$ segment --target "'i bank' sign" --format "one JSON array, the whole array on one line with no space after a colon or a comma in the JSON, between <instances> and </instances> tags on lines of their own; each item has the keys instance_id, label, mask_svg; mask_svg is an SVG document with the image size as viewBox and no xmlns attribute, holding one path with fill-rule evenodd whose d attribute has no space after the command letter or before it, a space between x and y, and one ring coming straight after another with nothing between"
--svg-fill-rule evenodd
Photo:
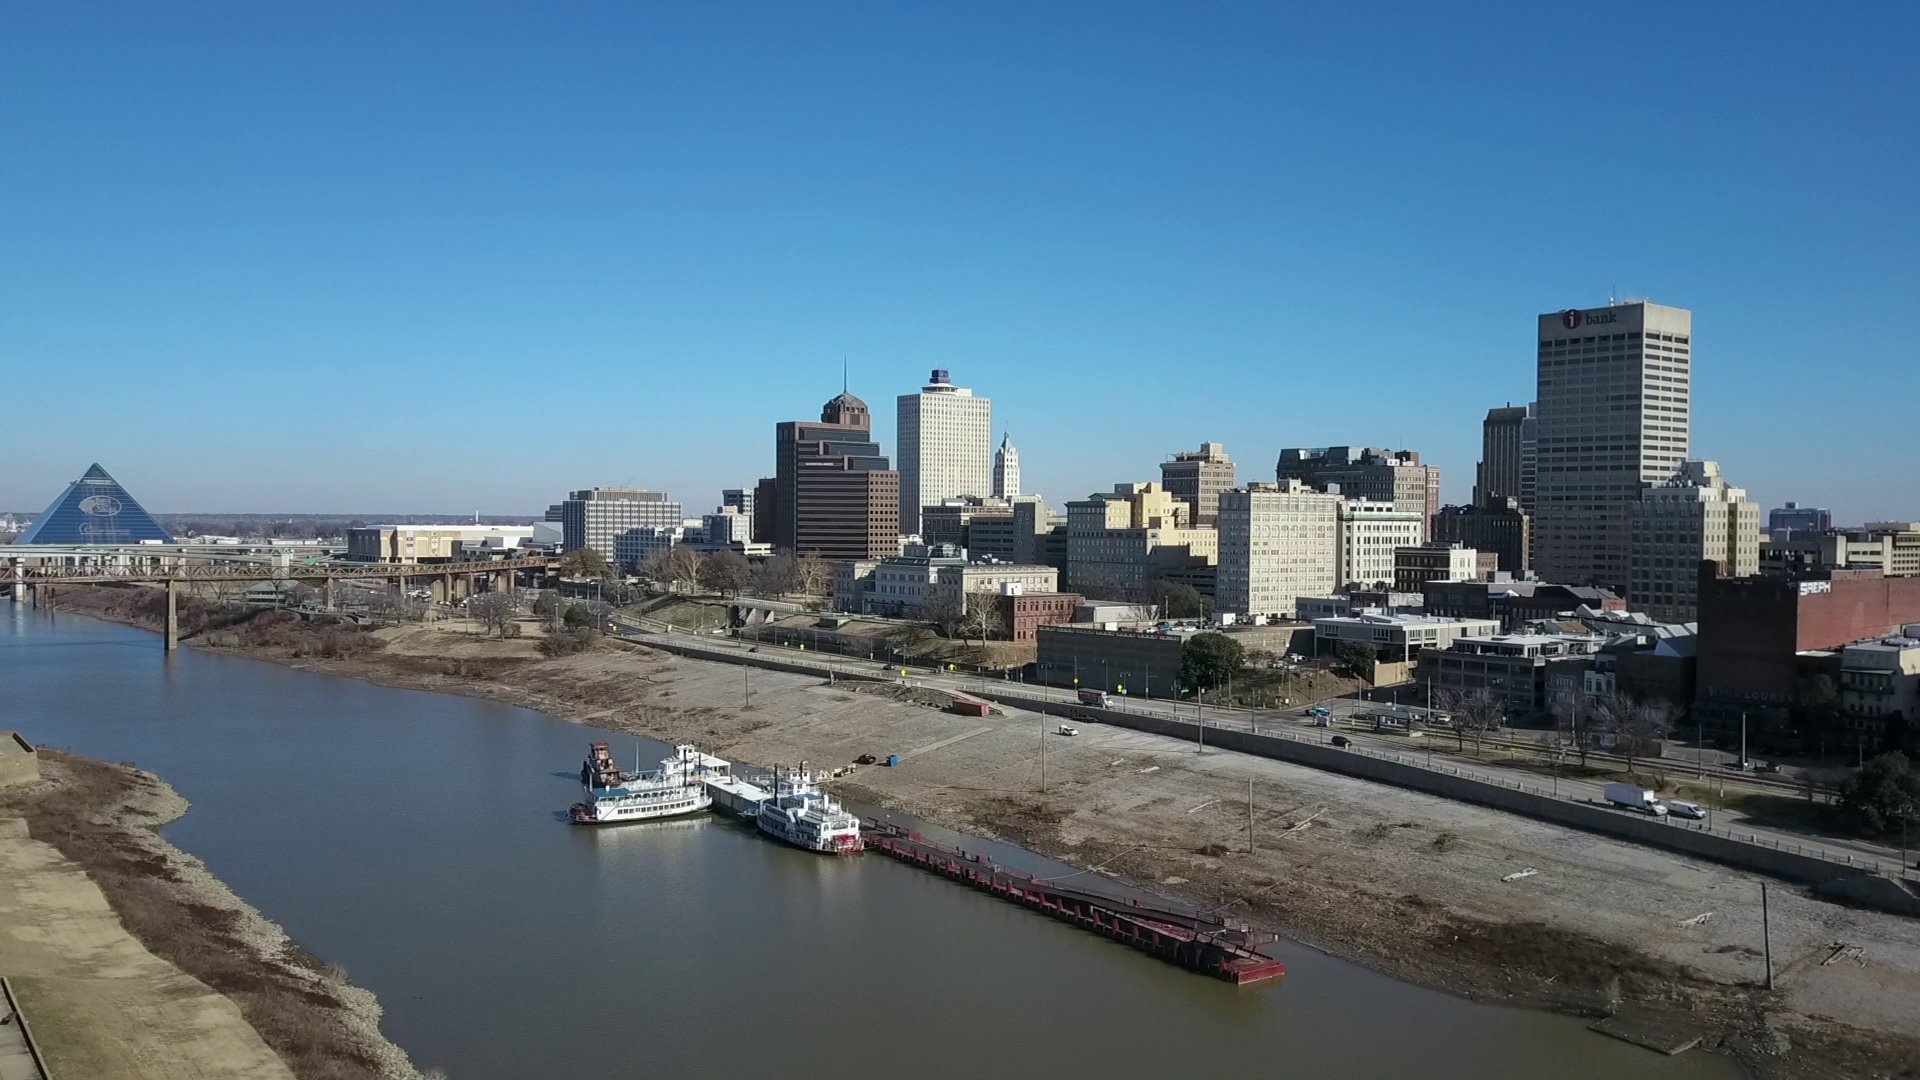
<instances>
[{"instance_id":1,"label":"'i bank' sign","mask_svg":"<svg viewBox=\"0 0 1920 1080\"><path fill-rule=\"evenodd\" d=\"M1570 309L1561 313L1561 320L1564 327L1569 330L1577 329L1584 325L1597 325L1617 322L1617 313L1611 310L1601 310L1589 312L1583 312L1579 310Z\"/></svg>"}]
</instances>

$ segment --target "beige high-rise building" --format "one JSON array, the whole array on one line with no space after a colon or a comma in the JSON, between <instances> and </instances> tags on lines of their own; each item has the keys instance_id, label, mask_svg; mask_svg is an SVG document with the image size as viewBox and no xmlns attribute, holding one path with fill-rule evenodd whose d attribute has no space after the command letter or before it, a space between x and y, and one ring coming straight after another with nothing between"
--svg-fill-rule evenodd
<instances>
[{"instance_id":1,"label":"beige high-rise building","mask_svg":"<svg viewBox=\"0 0 1920 1080\"><path fill-rule=\"evenodd\" d=\"M1162 482L1168 491L1188 505L1190 520L1197 525L1213 525L1217 517L1219 495L1237 485L1236 467L1220 442L1206 442L1196 451L1179 453L1161 465Z\"/></svg>"},{"instance_id":2,"label":"beige high-rise building","mask_svg":"<svg viewBox=\"0 0 1920 1080\"><path fill-rule=\"evenodd\" d=\"M974 396L971 390L953 385L946 369L936 369L918 393L897 397L898 470L900 477L900 532L909 535L919 533L922 507L962 496L989 497L992 493L991 399Z\"/></svg>"},{"instance_id":3,"label":"beige high-rise building","mask_svg":"<svg viewBox=\"0 0 1920 1080\"><path fill-rule=\"evenodd\" d=\"M1696 620L1699 564L1704 560L1721 561L1728 576L1747 577L1759 572L1759 508L1742 489L1727 484L1714 461L1689 461L1665 484L1644 490L1631 509L1630 583L1626 597L1631 608L1662 622L1690 622Z\"/></svg>"},{"instance_id":4,"label":"beige high-rise building","mask_svg":"<svg viewBox=\"0 0 1920 1080\"><path fill-rule=\"evenodd\" d=\"M1118 484L1112 493L1103 493L1068 503L1066 532L1068 587L1077 592L1096 599L1138 599L1147 596L1154 582L1164 574L1213 565L1218 560L1218 537L1214 529L1191 527L1186 505L1157 483Z\"/></svg>"},{"instance_id":5,"label":"beige high-rise building","mask_svg":"<svg viewBox=\"0 0 1920 1080\"><path fill-rule=\"evenodd\" d=\"M1630 302L1602 308L1541 314L1538 318L1538 384L1533 559L1538 574L1547 581L1571 585L1595 584L1623 590L1629 578L1632 510L1642 490L1672 478L1688 456L1691 400L1691 311L1646 302Z\"/></svg>"},{"instance_id":6,"label":"beige high-rise building","mask_svg":"<svg viewBox=\"0 0 1920 1080\"><path fill-rule=\"evenodd\" d=\"M1216 582L1216 608L1223 613L1293 616L1298 596L1328 596L1337 585L1341 496L1319 492L1297 480L1273 484L1253 484L1221 494L1219 506L1219 563Z\"/></svg>"}]
</instances>

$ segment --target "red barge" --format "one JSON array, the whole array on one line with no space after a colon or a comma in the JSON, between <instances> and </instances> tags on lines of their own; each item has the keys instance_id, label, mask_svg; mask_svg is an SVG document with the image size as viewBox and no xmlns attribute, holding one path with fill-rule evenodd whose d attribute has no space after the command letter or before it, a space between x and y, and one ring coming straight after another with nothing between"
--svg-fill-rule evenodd
<instances>
[{"instance_id":1,"label":"red barge","mask_svg":"<svg viewBox=\"0 0 1920 1080\"><path fill-rule=\"evenodd\" d=\"M865 826L865 847L1115 940L1190 970L1242 985L1281 979L1285 973L1284 964L1257 951L1256 946L1273 942L1277 936L1204 913L1171 909L1069 887L1000 866L980 856L941 845L892 825L868 822Z\"/></svg>"}]
</instances>

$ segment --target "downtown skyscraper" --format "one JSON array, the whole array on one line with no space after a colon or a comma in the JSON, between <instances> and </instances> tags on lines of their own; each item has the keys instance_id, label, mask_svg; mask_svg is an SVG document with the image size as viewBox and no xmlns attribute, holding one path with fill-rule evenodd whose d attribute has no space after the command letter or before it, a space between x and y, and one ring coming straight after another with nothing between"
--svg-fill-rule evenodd
<instances>
[{"instance_id":1,"label":"downtown skyscraper","mask_svg":"<svg viewBox=\"0 0 1920 1080\"><path fill-rule=\"evenodd\" d=\"M1691 388L1691 311L1647 302L1631 302L1601 308L1548 313L1538 316L1537 434L1532 563L1544 580L1566 585L1602 585L1624 592L1629 584L1633 509L1643 489L1672 479L1687 459L1690 442Z\"/></svg>"},{"instance_id":2,"label":"downtown skyscraper","mask_svg":"<svg viewBox=\"0 0 1920 1080\"><path fill-rule=\"evenodd\" d=\"M965 496L985 497L992 493L991 399L974 396L971 390L953 385L946 369L935 369L919 392L897 398L898 465L900 476L899 530L906 535L919 534L922 507Z\"/></svg>"}]
</instances>

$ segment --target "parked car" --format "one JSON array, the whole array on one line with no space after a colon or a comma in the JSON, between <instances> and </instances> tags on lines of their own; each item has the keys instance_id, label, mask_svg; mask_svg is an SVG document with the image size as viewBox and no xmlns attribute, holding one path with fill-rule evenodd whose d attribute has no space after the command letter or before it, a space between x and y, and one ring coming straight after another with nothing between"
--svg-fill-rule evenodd
<instances>
[{"instance_id":1,"label":"parked car","mask_svg":"<svg viewBox=\"0 0 1920 1080\"><path fill-rule=\"evenodd\" d=\"M1351 744L1351 740L1347 737L1343 735L1334 735L1330 741L1332 745L1338 748L1348 748Z\"/></svg>"},{"instance_id":2,"label":"parked car","mask_svg":"<svg viewBox=\"0 0 1920 1080\"><path fill-rule=\"evenodd\" d=\"M1703 819L1707 816L1705 809L1697 804L1681 801L1669 801L1665 804L1671 816L1692 819Z\"/></svg>"},{"instance_id":3,"label":"parked car","mask_svg":"<svg viewBox=\"0 0 1920 1080\"><path fill-rule=\"evenodd\" d=\"M1057 734L1064 736L1076 736L1080 733L1077 727L1062 724L1057 729Z\"/></svg>"}]
</instances>

